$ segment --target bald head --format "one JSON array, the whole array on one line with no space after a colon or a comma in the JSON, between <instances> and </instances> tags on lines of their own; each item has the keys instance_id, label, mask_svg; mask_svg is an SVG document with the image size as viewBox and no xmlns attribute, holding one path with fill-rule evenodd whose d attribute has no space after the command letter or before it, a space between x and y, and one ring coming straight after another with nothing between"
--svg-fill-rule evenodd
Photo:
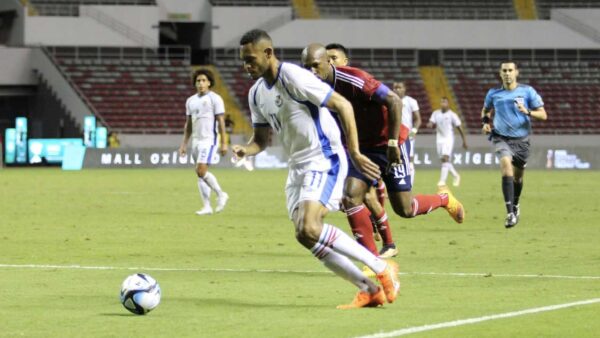
<instances>
[{"instance_id":1,"label":"bald head","mask_svg":"<svg viewBox=\"0 0 600 338\"><path fill-rule=\"evenodd\" d=\"M328 60L327 51L324 45L316 43L312 43L305 48L302 52L301 56L301 60L303 67L313 72L315 75L323 80L326 80L329 74L329 65Z\"/></svg>"}]
</instances>

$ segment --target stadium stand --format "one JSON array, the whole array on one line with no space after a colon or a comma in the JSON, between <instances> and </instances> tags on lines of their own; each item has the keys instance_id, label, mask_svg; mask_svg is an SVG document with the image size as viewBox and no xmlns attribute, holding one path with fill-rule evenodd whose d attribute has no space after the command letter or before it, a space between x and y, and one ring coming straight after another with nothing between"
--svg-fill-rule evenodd
<instances>
[{"instance_id":1,"label":"stadium stand","mask_svg":"<svg viewBox=\"0 0 600 338\"><path fill-rule=\"evenodd\" d=\"M190 84L190 75L189 61L165 58L159 59L140 57L108 57L98 58L74 57L70 54L60 54L64 48L54 50L54 60L71 83L92 107L99 118L104 121L109 129L123 133L180 133L185 120L183 109L183 103L194 91Z\"/></svg>"},{"instance_id":2,"label":"stadium stand","mask_svg":"<svg viewBox=\"0 0 600 338\"><path fill-rule=\"evenodd\" d=\"M568 8L572 9L577 8L598 8L599 4L597 0L576 0L572 1L566 0L537 0L536 2L538 13L538 19L550 19L551 10L561 8Z\"/></svg>"},{"instance_id":3,"label":"stadium stand","mask_svg":"<svg viewBox=\"0 0 600 338\"><path fill-rule=\"evenodd\" d=\"M210 3L214 6L238 6L242 7L247 6L291 6L290 0L210 0Z\"/></svg>"},{"instance_id":4,"label":"stadium stand","mask_svg":"<svg viewBox=\"0 0 600 338\"><path fill-rule=\"evenodd\" d=\"M512 0L485 0L467 1L459 0L437 1L391 0L375 0L369 1L347 0L316 0L321 18L382 19L473 19L477 20L498 19L516 19L517 17L513 8Z\"/></svg>"},{"instance_id":5,"label":"stadium stand","mask_svg":"<svg viewBox=\"0 0 600 338\"><path fill-rule=\"evenodd\" d=\"M519 82L529 84L535 87L544 99L546 109L550 115L549 119L541 123L534 121L534 130L540 134L596 134L600 132L600 116L595 112L600 103L600 61L534 61L524 61L519 63L521 70ZM471 131L478 130L481 123L481 111L483 100L488 89L499 85L498 72L498 64L484 61L446 61L444 64L447 76L458 99L462 113L467 124Z\"/></svg>"},{"instance_id":6,"label":"stadium stand","mask_svg":"<svg viewBox=\"0 0 600 338\"><path fill-rule=\"evenodd\" d=\"M407 93L418 101L423 111L431 111L431 106L427 98L427 94L423 85L416 62L414 60L414 51L410 50L405 51L383 50L350 50L351 65L361 68L369 72L377 79L391 87L394 81L404 81L407 87ZM215 60L215 64L218 68L224 80L230 89L235 95L239 104L245 111L249 118L249 111L247 95L250 88L254 82L247 77L242 68L241 62L231 55L228 56L223 53L219 53L219 58ZM287 49L285 50L278 50L277 53L283 60L297 60L301 52L301 49Z\"/></svg>"},{"instance_id":7,"label":"stadium stand","mask_svg":"<svg viewBox=\"0 0 600 338\"><path fill-rule=\"evenodd\" d=\"M600 106L600 61L591 56L588 61L563 60L543 60L550 55L542 55L539 60L519 61L519 65L522 70L519 81L534 86L544 98L547 110L552 113L550 119L542 123L533 122L537 134L591 134L600 132L600 116L594 113L596 107ZM489 59L453 59L449 57L443 63L445 73L458 104L458 109L471 133L479 133L480 115L484 97L488 89L499 85L498 72L498 63ZM407 86L407 94L418 100L424 120L437 107L437 103L429 100L415 57L417 51L350 49L351 65L362 68L390 86L394 81L403 80ZM230 90L234 93L241 107L249 114L247 98L247 93L253 82L244 74L239 60L222 56L215 62ZM296 60L301 50L278 50L285 60ZM475 55L485 55L487 51L468 51ZM496 56L495 60L508 59L508 55ZM529 51L530 59L537 51ZM422 130L426 133L432 131Z\"/></svg>"}]
</instances>

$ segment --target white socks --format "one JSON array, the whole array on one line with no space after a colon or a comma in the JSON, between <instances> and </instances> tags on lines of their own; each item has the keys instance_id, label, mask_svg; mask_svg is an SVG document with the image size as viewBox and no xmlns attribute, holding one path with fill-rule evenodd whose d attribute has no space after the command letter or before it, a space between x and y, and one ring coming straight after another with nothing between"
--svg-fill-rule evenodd
<instances>
[{"instance_id":1,"label":"white socks","mask_svg":"<svg viewBox=\"0 0 600 338\"><path fill-rule=\"evenodd\" d=\"M360 270L351 260L329 248L325 248L320 259L326 267L332 271L337 275L349 281L358 287L361 291L372 292L376 290L369 290L369 285L366 280L367 279ZM315 249L316 246L312 248Z\"/></svg>"},{"instance_id":2,"label":"white socks","mask_svg":"<svg viewBox=\"0 0 600 338\"><path fill-rule=\"evenodd\" d=\"M448 164L448 162L444 162L441 166L441 172L439 184L445 184L445 183L447 179L449 168L447 164Z\"/></svg>"},{"instance_id":3,"label":"white socks","mask_svg":"<svg viewBox=\"0 0 600 338\"><path fill-rule=\"evenodd\" d=\"M450 172L454 178L458 177L459 176L457 171L455 169L452 163L448 162L447 163L448 167Z\"/></svg>"},{"instance_id":4,"label":"white socks","mask_svg":"<svg viewBox=\"0 0 600 338\"><path fill-rule=\"evenodd\" d=\"M221 196L223 192L216 178L212 173L208 172L206 172L206 174L200 179L203 179L208 186L219 196Z\"/></svg>"},{"instance_id":5,"label":"white socks","mask_svg":"<svg viewBox=\"0 0 600 338\"><path fill-rule=\"evenodd\" d=\"M203 179L198 177L198 178L197 182L199 191L202 199L204 203L204 207L210 207L210 199L211 189L206 183Z\"/></svg>"},{"instance_id":6,"label":"white socks","mask_svg":"<svg viewBox=\"0 0 600 338\"><path fill-rule=\"evenodd\" d=\"M385 261L377 257L341 230L329 224L324 224L322 232L318 241L311 250L317 258L322 259L326 249L331 248L336 252L353 259L361 262L367 266L376 273L380 273L384 271L387 265Z\"/></svg>"}]
</instances>

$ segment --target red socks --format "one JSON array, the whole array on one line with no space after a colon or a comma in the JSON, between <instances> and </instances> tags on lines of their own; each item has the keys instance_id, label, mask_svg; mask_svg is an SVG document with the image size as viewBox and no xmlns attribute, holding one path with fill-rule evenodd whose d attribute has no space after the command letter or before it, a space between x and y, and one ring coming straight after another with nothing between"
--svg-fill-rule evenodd
<instances>
[{"instance_id":1,"label":"red socks","mask_svg":"<svg viewBox=\"0 0 600 338\"><path fill-rule=\"evenodd\" d=\"M373 230L371 221L369 217L370 213L364 205L359 205L361 206L354 207L347 210L346 211L347 218L350 224L352 232L359 243L366 248L372 253L378 257L378 252L373 236Z\"/></svg>"},{"instance_id":2,"label":"red socks","mask_svg":"<svg viewBox=\"0 0 600 338\"><path fill-rule=\"evenodd\" d=\"M384 207L384 205L386 194L385 196L386 190L385 185L382 180L379 180L377 186L376 185L376 190L377 198L381 206Z\"/></svg>"},{"instance_id":3,"label":"red socks","mask_svg":"<svg viewBox=\"0 0 600 338\"><path fill-rule=\"evenodd\" d=\"M436 195L418 195L414 196L412 203L413 217L419 215L428 213L440 207L445 207L448 203L448 197L446 194Z\"/></svg>"},{"instance_id":4,"label":"red socks","mask_svg":"<svg viewBox=\"0 0 600 338\"><path fill-rule=\"evenodd\" d=\"M387 214L384 209L381 215L377 216L376 219L376 224L378 233L381 235L384 245L390 245L394 243L392 237L392 235L388 220Z\"/></svg>"}]
</instances>

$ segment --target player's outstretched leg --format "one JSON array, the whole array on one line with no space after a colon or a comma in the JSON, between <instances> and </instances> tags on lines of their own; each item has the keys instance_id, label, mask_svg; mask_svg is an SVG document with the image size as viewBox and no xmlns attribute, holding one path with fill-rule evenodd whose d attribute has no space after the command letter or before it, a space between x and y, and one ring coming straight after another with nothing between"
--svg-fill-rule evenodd
<instances>
[{"instance_id":1,"label":"player's outstretched leg","mask_svg":"<svg viewBox=\"0 0 600 338\"><path fill-rule=\"evenodd\" d=\"M340 308L351 308L373 306L377 306L382 304L381 290L368 278L362 275L361 271L348 258L361 258L365 263L369 263L374 270L382 273L387 270L388 263L377 258L343 232L335 227L321 222L327 210L318 201L303 201L293 215L294 222L296 229L296 239L307 248L331 270L359 287L360 291L351 303ZM384 286L383 291L386 295L391 292ZM340 247L339 251L336 247Z\"/></svg>"},{"instance_id":2,"label":"player's outstretched leg","mask_svg":"<svg viewBox=\"0 0 600 338\"><path fill-rule=\"evenodd\" d=\"M464 221L465 213L462 205L447 189L447 187L442 186L443 191L439 191L438 194L430 195L417 195L413 197L410 191L398 192L389 193L390 201L396 214L404 218L410 218L429 213L436 209L442 207L447 210L449 214L456 222L461 223Z\"/></svg>"},{"instance_id":3,"label":"player's outstretched leg","mask_svg":"<svg viewBox=\"0 0 600 338\"><path fill-rule=\"evenodd\" d=\"M447 186L443 186L438 188L438 193L442 198L447 197L447 202L444 207L452 218L458 223L463 223L465 218L465 213L464 208L461 202L457 200Z\"/></svg>"},{"instance_id":4,"label":"player's outstretched leg","mask_svg":"<svg viewBox=\"0 0 600 338\"><path fill-rule=\"evenodd\" d=\"M351 302L352 303L337 306L338 309L350 309L364 307L375 307L383 305L386 299L383 289L375 285L369 278L364 276L362 273L351 260L328 247L323 246L319 241L311 248L311 252L329 269L339 276L349 281L358 287L359 291Z\"/></svg>"},{"instance_id":5,"label":"player's outstretched leg","mask_svg":"<svg viewBox=\"0 0 600 338\"><path fill-rule=\"evenodd\" d=\"M400 288L400 283L398 277L398 267L396 263L392 261L386 261L375 256L365 248L354 241L345 233L333 226L328 224L323 224L323 236L319 237L319 242L348 257L361 262L366 265L375 272L379 281L380 281L389 303L393 302L396 298Z\"/></svg>"}]
</instances>

